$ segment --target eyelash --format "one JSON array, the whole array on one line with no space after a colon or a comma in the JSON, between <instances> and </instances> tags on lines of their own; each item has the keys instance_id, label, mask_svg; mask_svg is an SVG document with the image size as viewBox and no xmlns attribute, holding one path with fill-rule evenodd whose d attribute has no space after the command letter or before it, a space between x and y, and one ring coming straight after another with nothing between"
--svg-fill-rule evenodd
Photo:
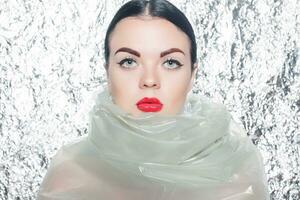
<instances>
[{"instance_id":1,"label":"eyelash","mask_svg":"<svg viewBox=\"0 0 300 200\"><path fill-rule=\"evenodd\" d=\"M177 60L172 58L170 58L168 59L163 63L170 62L170 61L172 62L176 64L177 64L178 67L174 68L167 68L167 70L174 70L178 69L184 65L182 64ZM116 64L118 64L122 67L122 65L126 62L130 61L137 62L132 58L128 57L122 60L118 63ZM128 69L128 67L123 67L123 68Z\"/></svg>"},{"instance_id":2,"label":"eyelash","mask_svg":"<svg viewBox=\"0 0 300 200\"><path fill-rule=\"evenodd\" d=\"M122 65L126 62L130 61L137 62L135 60L129 57L127 58L126 58L122 60L118 63L116 64L118 64L123 68L128 69L128 67L122 67Z\"/></svg>"}]
</instances>

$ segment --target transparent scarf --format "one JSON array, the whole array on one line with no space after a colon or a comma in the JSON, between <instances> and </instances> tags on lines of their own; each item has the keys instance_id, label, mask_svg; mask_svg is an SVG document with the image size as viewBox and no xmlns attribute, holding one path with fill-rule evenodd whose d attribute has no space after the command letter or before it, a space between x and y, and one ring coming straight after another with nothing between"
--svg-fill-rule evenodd
<instances>
[{"instance_id":1,"label":"transparent scarf","mask_svg":"<svg viewBox=\"0 0 300 200\"><path fill-rule=\"evenodd\" d=\"M242 128L234 121L224 105L211 102L205 97L190 93L187 97L183 110L177 115L158 115L154 113L145 113L138 117L134 117L120 109L112 100L105 85L103 90L97 97L95 105L89 113L89 127L88 136L68 145L63 146L53 158L49 168L38 193L38 199L122 199L126 200L143 199L150 200L183 199L194 200L198 199L213 200L268 200L269 197L261 155Z\"/></svg>"}]
</instances>

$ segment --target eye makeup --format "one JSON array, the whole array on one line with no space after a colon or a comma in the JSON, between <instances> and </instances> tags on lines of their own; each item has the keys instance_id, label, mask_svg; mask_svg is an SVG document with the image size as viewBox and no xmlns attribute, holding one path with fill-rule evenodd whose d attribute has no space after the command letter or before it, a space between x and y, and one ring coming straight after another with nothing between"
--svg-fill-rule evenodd
<instances>
[{"instance_id":1,"label":"eye makeup","mask_svg":"<svg viewBox=\"0 0 300 200\"><path fill-rule=\"evenodd\" d=\"M172 68L166 67L168 70L175 70L180 68L184 65L182 63L177 60L173 58L168 58L164 63L164 64L167 63L173 65L170 63L174 63L178 66L174 67L170 67Z\"/></svg>"},{"instance_id":2,"label":"eye makeup","mask_svg":"<svg viewBox=\"0 0 300 200\"><path fill-rule=\"evenodd\" d=\"M125 62L126 63L129 64L129 65L133 63L133 62L136 63L136 62L133 58L129 57L127 57L121 60L121 61L117 63L118 65L119 63L120 67L128 69L133 67L124 67Z\"/></svg>"},{"instance_id":3,"label":"eye makeup","mask_svg":"<svg viewBox=\"0 0 300 200\"><path fill-rule=\"evenodd\" d=\"M163 62L163 64L167 70L176 70L182 67L184 65L181 62L174 58L168 58L167 60ZM129 69L133 68L137 65L137 61L131 57L127 57L121 60L121 61L117 63L120 67L127 69ZM166 64L169 64L169 66L164 65ZM176 66L173 65L175 64ZM136 64L133 64L134 63Z\"/></svg>"}]
</instances>

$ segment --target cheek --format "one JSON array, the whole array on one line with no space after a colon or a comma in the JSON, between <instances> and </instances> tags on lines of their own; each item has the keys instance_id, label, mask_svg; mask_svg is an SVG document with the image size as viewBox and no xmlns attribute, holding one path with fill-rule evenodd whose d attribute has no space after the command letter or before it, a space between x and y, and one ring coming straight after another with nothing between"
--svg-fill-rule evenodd
<instances>
[{"instance_id":1,"label":"cheek","mask_svg":"<svg viewBox=\"0 0 300 200\"><path fill-rule=\"evenodd\" d=\"M108 80L110 87L110 89L112 96L116 98L116 99L123 98L130 96L130 92L133 92L136 87L137 84L134 78L127 73L125 73L121 71L118 69L111 69L110 72L110 76L109 74Z\"/></svg>"},{"instance_id":2,"label":"cheek","mask_svg":"<svg viewBox=\"0 0 300 200\"><path fill-rule=\"evenodd\" d=\"M190 81L189 75L188 74L184 74L180 76L174 76L165 81L165 87L166 91L164 92L168 95L166 97L172 105L182 104L185 99L186 95L188 92L188 88Z\"/></svg>"},{"instance_id":3,"label":"cheek","mask_svg":"<svg viewBox=\"0 0 300 200\"><path fill-rule=\"evenodd\" d=\"M172 74L168 74L164 75L165 83L169 87L171 87L176 90L176 89L177 88L183 90L187 87L190 80L190 73L187 71L184 71L180 72ZM174 87L176 86L176 88Z\"/></svg>"}]
</instances>

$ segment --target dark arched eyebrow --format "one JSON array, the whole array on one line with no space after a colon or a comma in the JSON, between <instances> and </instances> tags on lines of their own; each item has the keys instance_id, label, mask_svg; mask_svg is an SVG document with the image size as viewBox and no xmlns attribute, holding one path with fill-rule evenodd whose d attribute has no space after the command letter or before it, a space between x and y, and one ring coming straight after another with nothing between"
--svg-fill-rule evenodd
<instances>
[{"instance_id":1,"label":"dark arched eyebrow","mask_svg":"<svg viewBox=\"0 0 300 200\"><path fill-rule=\"evenodd\" d=\"M134 55L138 57L140 57L141 54L137 51L130 48L124 47L123 47L119 49L114 53L117 54L119 52L126 52ZM161 51L160 57L163 57L171 53L178 52L179 52L185 55L185 53L181 50L178 48L171 48L167 50L166 50L162 52Z\"/></svg>"}]
</instances>

